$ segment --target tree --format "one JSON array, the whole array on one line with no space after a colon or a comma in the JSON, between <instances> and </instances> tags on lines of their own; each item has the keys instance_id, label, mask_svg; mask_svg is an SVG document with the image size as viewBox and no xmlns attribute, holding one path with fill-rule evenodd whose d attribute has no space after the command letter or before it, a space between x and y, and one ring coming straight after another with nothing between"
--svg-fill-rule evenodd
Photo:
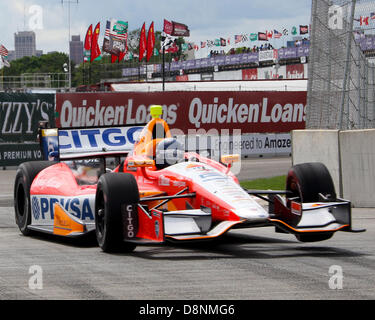
<instances>
[{"instance_id":1,"label":"tree","mask_svg":"<svg viewBox=\"0 0 375 320\"><path fill-rule=\"evenodd\" d=\"M54 53L46 54L39 57L34 56L30 57L25 57L12 61L9 68L5 68L4 72L4 76L20 76L26 73L63 73L63 67L64 63L68 63L69 57L64 53L60 53L56 52Z\"/></svg>"}]
</instances>

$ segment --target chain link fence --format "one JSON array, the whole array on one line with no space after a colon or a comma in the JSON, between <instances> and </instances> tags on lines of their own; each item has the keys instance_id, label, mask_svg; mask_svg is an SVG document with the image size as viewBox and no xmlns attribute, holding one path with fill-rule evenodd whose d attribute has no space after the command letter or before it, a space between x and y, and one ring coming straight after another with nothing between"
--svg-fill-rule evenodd
<instances>
[{"instance_id":1,"label":"chain link fence","mask_svg":"<svg viewBox=\"0 0 375 320\"><path fill-rule=\"evenodd\" d=\"M375 24L375 1L363 0L312 0L311 42L309 62L308 105L306 120L306 129L358 129L375 128Z\"/></svg>"}]
</instances>

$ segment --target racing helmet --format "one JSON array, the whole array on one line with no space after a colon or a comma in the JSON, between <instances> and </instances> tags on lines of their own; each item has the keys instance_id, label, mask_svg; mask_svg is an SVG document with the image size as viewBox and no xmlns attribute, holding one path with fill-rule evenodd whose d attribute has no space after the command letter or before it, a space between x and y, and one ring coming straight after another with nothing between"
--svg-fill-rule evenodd
<instances>
[{"instance_id":1,"label":"racing helmet","mask_svg":"<svg viewBox=\"0 0 375 320\"><path fill-rule=\"evenodd\" d=\"M173 138L166 138L159 142L156 147L155 156L155 164L158 169L162 169L174 164L178 163L184 159L184 149L181 143L177 139Z\"/></svg>"}]
</instances>

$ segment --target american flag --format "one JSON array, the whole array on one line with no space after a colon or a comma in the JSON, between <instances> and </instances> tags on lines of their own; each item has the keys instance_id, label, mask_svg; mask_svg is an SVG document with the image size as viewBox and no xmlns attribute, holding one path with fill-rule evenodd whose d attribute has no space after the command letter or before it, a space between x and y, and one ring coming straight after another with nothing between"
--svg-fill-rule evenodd
<instances>
[{"instance_id":1,"label":"american flag","mask_svg":"<svg viewBox=\"0 0 375 320\"><path fill-rule=\"evenodd\" d=\"M235 41L235 45L236 44L242 41L242 35L235 35L234 37Z\"/></svg>"},{"instance_id":2,"label":"american flag","mask_svg":"<svg viewBox=\"0 0 375 320\"><path fill-rule=\"evenodd\" d=\"M281 38L282 34L283 33L281 33L276 30L274 30L274 38L277 39Z\"/></svg>"},{"instance_id":3,"label":"american flag","mask_svg":"<svg viewBox=\"0 0 375 320\"><path fill-rule=\"evenodd\" d=\"M105 36L109 38L112 38L117 39L121 41L122 40L127 40L127 34L120 34L115 31L112 30L114 25L115 21L108 21L107 19L106 25Z\"/></svg>"},{"instance_id":4,"label":"american flag","mask_svg":"<svg viewBox=\"0 0 375 320\"><path fill-rule=\"evenodd\" d=\"M3 56L8 56L8 52L9 53L7 49L2 45L0 47L0 55Z\"/></svg>"}]
</instances>

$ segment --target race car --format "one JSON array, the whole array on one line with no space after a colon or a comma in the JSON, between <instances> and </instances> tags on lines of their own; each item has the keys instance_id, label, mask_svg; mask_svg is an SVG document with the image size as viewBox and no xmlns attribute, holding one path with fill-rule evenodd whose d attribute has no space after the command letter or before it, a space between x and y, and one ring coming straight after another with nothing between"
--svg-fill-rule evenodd
<instances>
[{"instance_id":1,"label":"race car","mask_svg":"<svg viewBox=\"0 0 375 320\"><path fill-rule=\"evenodd\" d=\"M16 222L21 232L26 236L36 232L43 232L66 237L79 237L94 232L100 248L106 252L131 252L139 245L161 244L166 242L205 241L215 239L235 228L248 228L274 226L277 232L294 234L299 241L306 242L327 240L337 231L360 232L352 228L350 201L338 198L330 174L322 163L308 163L296 165L289 170L286 181L286 189L281 191L261 190L244 190L231 171L232 164L240 160L239 155L230 154L222 156L219 162L195 152L186 151L181 141L172 135L167 122L162 119L162 106L151 106L151 120L145 126L65 129L40 128L41 149L46 161L28 162L20 165L16 175L14 189L14 202ZM107 168L108 158L120 159L114 169ZM259 203L259 198L268 203L268 209Z\"/></svg>"}]
</instances>

